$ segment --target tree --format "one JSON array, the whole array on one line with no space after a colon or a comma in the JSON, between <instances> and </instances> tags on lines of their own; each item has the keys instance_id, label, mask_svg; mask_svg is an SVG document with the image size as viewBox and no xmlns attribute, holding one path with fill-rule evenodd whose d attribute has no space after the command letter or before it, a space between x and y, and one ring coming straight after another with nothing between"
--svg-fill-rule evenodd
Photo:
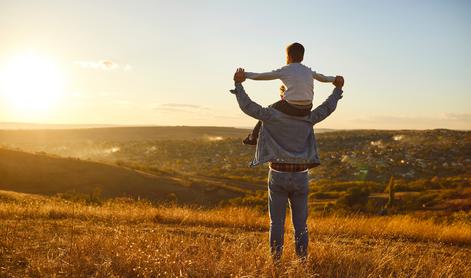
<instances>
[{"instance_id":1,"label":"tree","mask_svg":"<svg viewBox=\"0 0 471 278\"><path fill-rule=\"evenodd\" d=\"M370 194L369 190L366 188L353 187L348 190L346 195L341 197L337 200L336 205L341 207L348 208L349 208L356 211L364 211Z\"/></svg>"},{"instance_id":2,"label":"tree","mask_svg":"<svg viewBox=\"0 0 471 278\"><path fill-rule=\"evenodd\" d=\"M395 193L394 188L394 177L392 176L391 175L388 186L388 191L389 195L388 202L386 205L386 208L392 208L392 207L394 204L394 197Z\"/></svg>"}]
</instances>

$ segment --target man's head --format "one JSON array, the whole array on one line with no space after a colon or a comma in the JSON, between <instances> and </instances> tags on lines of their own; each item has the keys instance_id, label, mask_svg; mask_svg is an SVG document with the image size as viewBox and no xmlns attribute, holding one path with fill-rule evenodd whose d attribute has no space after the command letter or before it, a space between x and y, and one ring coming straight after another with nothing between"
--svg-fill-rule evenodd
<instances>
[{"instance_id":1,"label":"man's head","mask_svg":"<svg viewBox=\"0 0 471 278\"><path fill-rule=\"evenodd\" d=\"M287 64L294 63L299 63L303 61L305 48L299 43L296 42L291 44L286 48L287 60Z\"/></svg>"}]
</instances>

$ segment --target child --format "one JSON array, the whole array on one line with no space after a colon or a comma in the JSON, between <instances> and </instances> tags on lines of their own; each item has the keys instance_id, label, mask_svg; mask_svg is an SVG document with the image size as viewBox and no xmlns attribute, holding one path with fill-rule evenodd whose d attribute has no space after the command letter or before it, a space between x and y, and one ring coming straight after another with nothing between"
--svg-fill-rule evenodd
<instances>
[{"instance_id":1,"label":"child","mask_svg":"<svg viewBox=\"0 0 471 278\"><path fill-rule=\"evenodd\" d=\"M323 82L332 83L341 76L334 77L330 76L325 76L312 70L301 63L304 56L304 47L299 43L293 43L287 47L286 51L287 57L287 65L279 69L270 72L262 73L245 72L245 77L254 80L269 80L280 79L284 84L281 89L281 100L269 106L287 114L293 116L304 116L309 115L312 107L313 95L313 79ZM260 120L251 133L242 142L247 145L256 145L261 124Z\"/></svg>"}]
</instances>

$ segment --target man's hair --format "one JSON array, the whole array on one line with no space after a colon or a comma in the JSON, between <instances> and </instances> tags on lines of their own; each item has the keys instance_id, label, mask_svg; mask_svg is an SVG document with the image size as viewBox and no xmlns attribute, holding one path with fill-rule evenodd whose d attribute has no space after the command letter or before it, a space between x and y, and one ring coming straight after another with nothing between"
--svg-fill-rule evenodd
<instances>
[{"instance_id":1,"label":"man's hair","mask_svg":"<svg viewBox=\"0 0 471 278\"><path fill-rule=\"evenodd\" d=\"M303 46L299 43L296 42L291 44L286 48L287 54L290 58L291 57L292 62L298 63L302 61L304 56L304 52L305 50Z\"/></svg>"}]
</instances>

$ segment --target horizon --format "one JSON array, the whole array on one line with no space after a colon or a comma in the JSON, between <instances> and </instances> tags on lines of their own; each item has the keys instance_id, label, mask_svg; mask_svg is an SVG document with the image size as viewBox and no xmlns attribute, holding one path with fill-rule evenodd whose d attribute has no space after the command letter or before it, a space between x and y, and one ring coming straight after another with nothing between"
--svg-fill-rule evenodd
<instances>
[{"instance_id":1,"label":"horizon","mask_svg":"<svg viewBox=\"0 0 471 278\"><path fill-rule=\"evenodd\" d=\"M172 128L183 128L187 127L202 128L224 128L245 129L250 130L254 127L248 126L240 126L206 125L151 125L115 124L101 124L97 123L85 124L74 124L54 123L50 124L46 123L16 122L0 122L0 131L19 130L65 130L88 129L126 128L149 128L158 127L163 128L167 127ZM337 131L356 131L367 130L390 131L415 131L438 130L446 130L467 132L471 131L471 129L454 129L442 127L419 129L421 128L413 129L406 129L408 128L400 129L374 128L340 128L320 127L313 130L319 130L326 131L324 130ZM9 128L7 126L15 126Z\"/></svg>"},{"instance_id":2,"label":"horizon","mask_svg":"<svg viewBox=\"0 0 471 278\"><path fill-rule=\"evenodd\" d=\"M52 1L16 1L0 4L0 30L2 37L0 48L0 121L44 125L94 125L98 122L122 126L211 126L249 128L257 122L240 111L233 95L227 91L233 87L232 75L237 67L245 67L247 71L268 71L283 66L286 45L297 40L306 47L304 64L323 74L345 76L344 96L334 114L316 127L347 130L368 129L391 130L407 129L414 130L438 129L471 130L471 94L466 81L471 74L471 36L471 20L467 13L471 8L471 3L464 1L443 2L431 1L380 3L373 1L327 3L306 1L297 3L298 13L285 14L293 4L277 2L257 2L241 1L236 4L216 1L167 3L158 1L141 1L137 4L123 1L70 1L59 3ZM249 95L259 104L267 106L278 99L279 80L265 82L248 80L243 84ZM319 105L330 93L332 85L315 82L314 106Z\"/></svg>"}]
</instances>

